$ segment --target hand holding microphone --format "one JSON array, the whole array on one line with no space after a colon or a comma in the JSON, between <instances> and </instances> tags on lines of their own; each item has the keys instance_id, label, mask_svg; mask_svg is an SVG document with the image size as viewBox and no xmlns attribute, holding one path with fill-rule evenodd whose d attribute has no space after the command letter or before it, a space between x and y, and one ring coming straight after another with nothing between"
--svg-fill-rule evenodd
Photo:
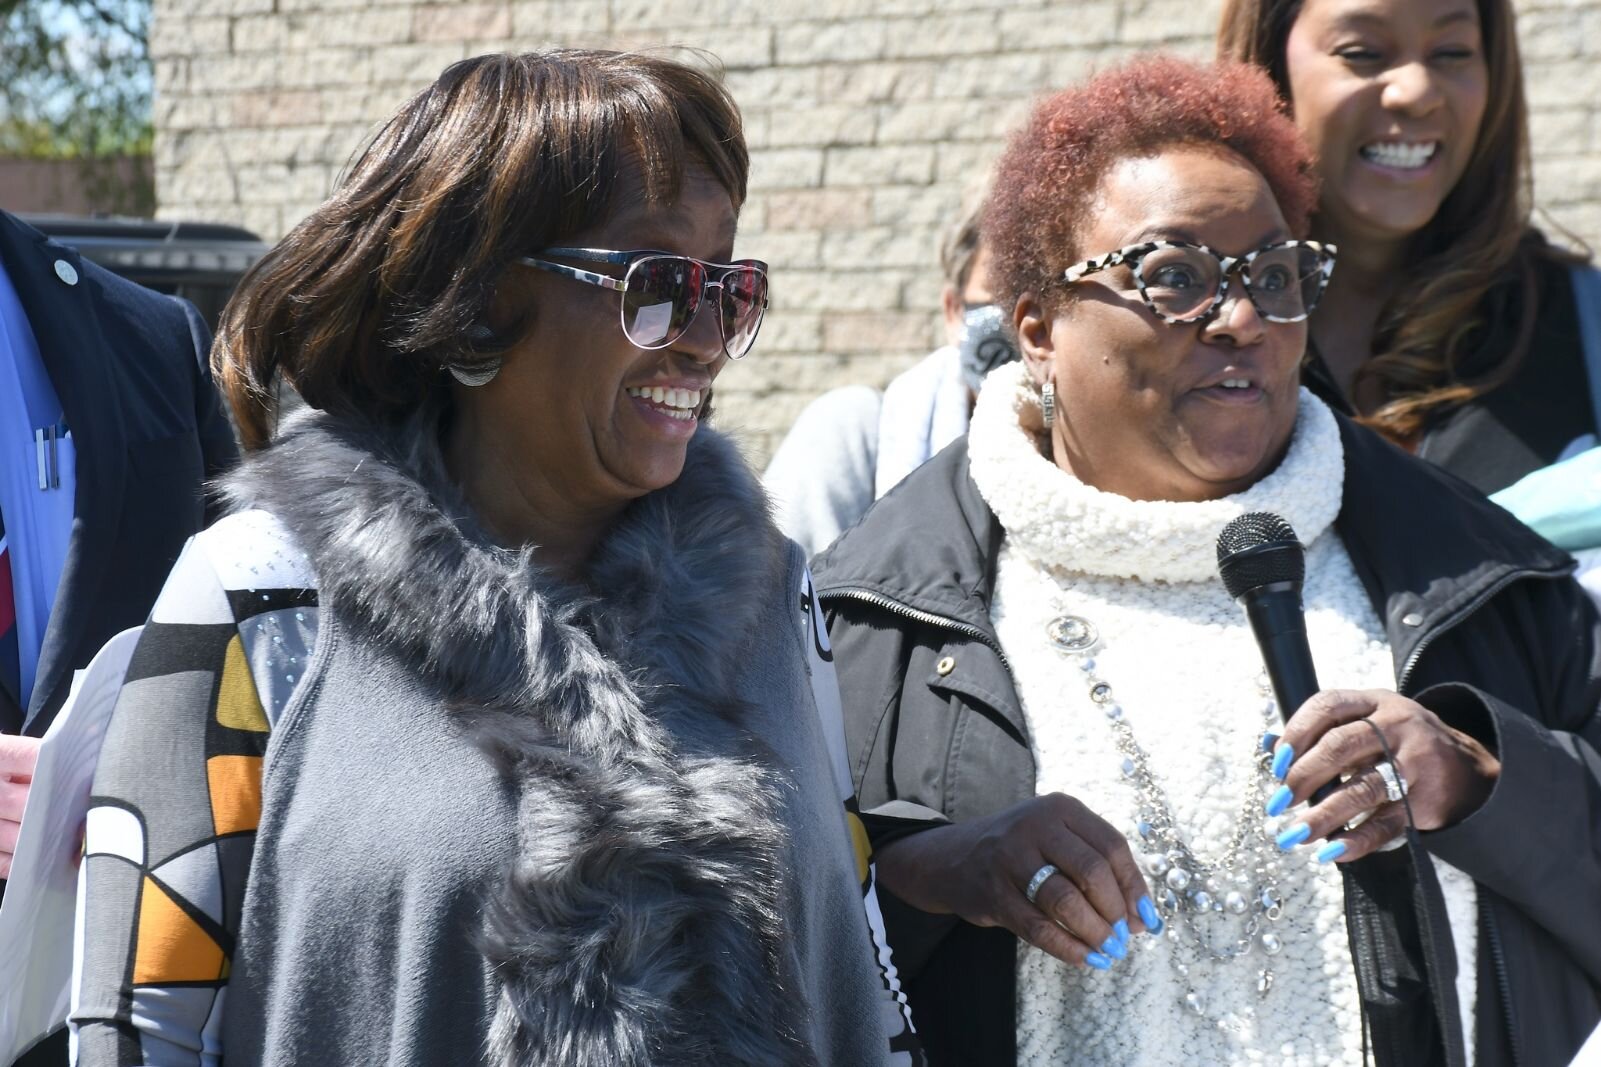
<instances>
[{"instance_id":1,"label":"hand holding microphone","mask_svg":"<svg viewBox=\"0 0 1601 1067\"><path fill-rule=\"evenodd\" d=\"M1217 543L1220 576L1231 596L1244 606L1287 727L1274 748L1273 772L1284 784L1268 803L1266 815L1278 815L1297 802L1310 801L1309 809L1277 837L1282 849L1329 837L1317 852L1320 861L1348 861L1366 855L1405 831L1409 812L1418 830L1438 829L1463 819L1485 801L1499 773L1499 762L1475 739L1450 727L1418 703L1389 690L1320 691L1306 633L1302 596L1306 555L1291 526L1277 514L1251 513L1229 522ZM1358 826L1345 828L1366 814Z\"/></svg>"}]
</instances>

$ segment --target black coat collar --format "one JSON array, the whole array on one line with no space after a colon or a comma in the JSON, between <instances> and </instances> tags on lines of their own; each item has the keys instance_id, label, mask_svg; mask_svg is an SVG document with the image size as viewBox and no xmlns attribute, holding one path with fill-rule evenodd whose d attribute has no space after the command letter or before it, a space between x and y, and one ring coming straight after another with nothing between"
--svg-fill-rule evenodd
<instances>
[{"instance_id":1,"label":"black coat collar","mask_svg":"<svg viewBox=\"0 0 1601 1067\"><path fill-rule=\"evenodd\" d=\"M994 637L988 611L993 594L993 568L1004 532L969 474L967 438L962 436L926 462L870 508L865 517L813 561L814 578L820 598L851 590L884 596L913 609L950 618Z\"/></svg>"}]
</instances>

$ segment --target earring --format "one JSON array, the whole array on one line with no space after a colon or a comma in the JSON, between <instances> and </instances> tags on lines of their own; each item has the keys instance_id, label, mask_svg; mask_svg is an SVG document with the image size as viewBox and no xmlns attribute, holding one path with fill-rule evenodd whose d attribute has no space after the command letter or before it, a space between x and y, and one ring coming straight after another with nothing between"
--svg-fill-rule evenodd
<instances>
[{"instance_id":1,"label":"earring","mask_svg":"<svg viewBox=\"0 0 1601 1067\"><path fill-rule=\"evenodd\" d=\"M501 360L497 357L464 365L458 364L447 365L447 369L453 378L465 386L480 387L489 383L498 373L501 367ZM468 344L475 349L488 346L495 341L495 335L488 325L480 322L467 331Z\"/></svg>"},{"instance_id":2,"label":"earring","mask_svg":"<svg viewBox=\"0 0 1601 1067\"><path fill-rule=\"evenodd\" d=\"M1054 382L1048 381L1040 387L1040 398L1043 422L1046 427L1050 427L1053 423L1055 418L1055 391Z\"/></svg>"},{"instance_id":3,"label":"earring","mask_svg":"<svg viewBox=\"0 0 1601 1067\"><path fill-rule=\"evenodd\" d=\"M482 387L495 378L502 366L498 359L466 366L450 365L446 368L452 377L461 384L470 387Z\"/></svg>"}]
</instances>

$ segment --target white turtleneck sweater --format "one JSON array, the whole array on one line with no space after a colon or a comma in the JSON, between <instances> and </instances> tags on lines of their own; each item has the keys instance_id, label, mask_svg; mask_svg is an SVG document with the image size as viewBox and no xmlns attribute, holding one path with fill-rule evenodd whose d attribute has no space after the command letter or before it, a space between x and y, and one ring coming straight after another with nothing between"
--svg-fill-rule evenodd
<instances>
[{"instance_id":1,"label":"white turtleneck sweater","mask_svg":"<svg viewBox=\"0 0 1601 1067\"><path fill-rule=\"evenodd\" d=\"M1341 506L1344 466L1338 427L1328 408L1303 389L1292 444L1280 467L1241 494L1206 502L1137 502L1088 487L1041 454L1020 419L1038 424L1038 398L1021 363L992 372L978 401L969 436L972 478L1005 530L991 620L1012 664L1038 768L1037 791L1070 793L1130 838L1138 858L1137 799L1103 710L1091 701L1077 657L1058 651L1045 636L1050 621L1066 614L1089 620L1099 631L1095 673L1110 684L1194 854L1204 862L1220 862L1239 818L1266 720L1257 680L1263 665L1249 628L1215 574L1215 538L1229 520L1248 511L1270 511L1287 518L1307 548L1304 596L1309 639L1322 685L1332 688L1394 688L1396 675L1384 632L1332 524ZM1066 965L1027 945L1018 954L1019 1064L1141 1065L1258 1063L1308 1066L1361 1063L1361 1019L1338 870L1314 861L1316 842L1296 849L1278 886L1286 902L1281 919L1268 925L1285 947L1271 959L1258 951L1226 963L1197 962L1171 921L1166 937L1135 936L1128 957L1105 972ZM1474 885L1467 876L1437 861L1459 961L1458 989L1471 1063L1476 937ZM1268 828L1300 821L1304 805L1273 821L1256 813L1257 842L1274 849ZM1265 963L1275 978L1265 997L1256 988ZM1192 990L1204 1000L1204 1015L1185 1005Z\"/></svg>"}]
</instances>

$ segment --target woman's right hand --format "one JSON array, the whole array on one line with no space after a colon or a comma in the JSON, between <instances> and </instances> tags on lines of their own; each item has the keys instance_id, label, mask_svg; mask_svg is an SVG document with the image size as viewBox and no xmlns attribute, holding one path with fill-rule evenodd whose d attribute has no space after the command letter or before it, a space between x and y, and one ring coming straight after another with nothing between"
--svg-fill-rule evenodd
<instances>
[{"instance_id":1,"label":"woman's right hand","mask_svg":"<svg viewBox=\"0 0 1601 1067\"><path fill-rule=\"evenodd\" d=\"M1131 930L1161 930L1146 882L1124 837L1077 799L1056 793L1034 798L992 816L943 826L896 840L874 854L879 883L906 903L931 914L953 913L973 925L1003 928L1063 961L1103 968L1125 956ZM1048 863L1060 872L1043 880L1031 904L1026 894L1031 879Z\"/></svg>"}]
</instances>

